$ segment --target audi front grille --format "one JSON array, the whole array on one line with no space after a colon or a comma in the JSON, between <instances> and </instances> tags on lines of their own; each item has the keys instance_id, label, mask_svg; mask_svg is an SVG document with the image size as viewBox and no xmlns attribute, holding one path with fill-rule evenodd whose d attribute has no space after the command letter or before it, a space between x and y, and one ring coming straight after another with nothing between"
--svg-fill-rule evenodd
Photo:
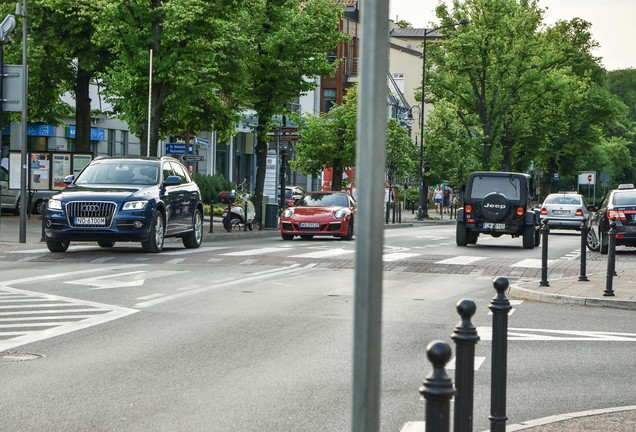
<instances>
[{"instance_id":1,"label":"audi front grille","mask_svg":"<svg viewBox=\"0 0 636 432\"><path fill-rule=\"evenodd\" d=\"M66 209L69 226L76 228L106 228L110 227L116 210L117 205L113 202L91 201L79 201L66 204Z\"/></svg>"}]
</instances>

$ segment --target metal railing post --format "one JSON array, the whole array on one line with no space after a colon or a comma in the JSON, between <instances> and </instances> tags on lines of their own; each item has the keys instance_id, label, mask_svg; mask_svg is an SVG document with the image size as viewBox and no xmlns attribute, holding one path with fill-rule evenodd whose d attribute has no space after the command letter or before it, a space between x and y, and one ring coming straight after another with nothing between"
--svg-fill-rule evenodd
<instances>
[{"instance_id":1,"label":"metal railing post","mask_svg":"<svg viewBox=\"0 0 636 432\"><path fill-rule=\"evenodd\" d=\"M586 249L588 229L585 218L581 225L581 240L580 271L580 275L578 279L580 281L589 281L586 275Z\"/></svg>"},{"instance_id":2,"label":"metal railing post","mask_svg":"<svg viewBox=\"0 0 636 432\"><path fill-rule=\"evenodd\" d=\"M497 292L497 296L493 298L489 307L493 315L492 340L492 357L491 368L492 372L491 383L491 413L489 417L491 432L505 432L507 419L506 408L507 352L508 313L511 309L510 303L504 292L509 288L509 282L507 278L503 277L499 277L494 280L493 285Z\"/></svg>"},{"instance_id":3,"label":"metal railing post","mask_svg":"<svg viewBox=\"0 0 636 432\"><path fill-rule=\"evenodd\" d=\"M548 220L547 218L543 220L543 225L541 229L542 237L542 258L541 277L540 286L549 286L549 283L547 279L548 269L548 241L549 233L550 229L548 225Z\"/></svg>"},{"instance_id":4,"label":"metal railing post","mask_svg":"<svg viewBox=\"0 0 636 432\"><path fill-rule=\"evenodd\" d=\"M472 432L473 428L473 405L474 383L474 364L475 346L479 339L476 329L470 319L475 314L476 306L472 300L466 299L461 299L457 305L457 311L461 318L460 323L455 327L454 332L451 337L455 342L456 346L455 381L456 390L454 414L454 432Z\"/></svg>"},{"instance_id":5,"label":"metal railing post","mask_svg":"<svg viewBox=\"0 0 636 432\"><path fill-rule=\"evenodd\" d=\"M616 223L614 219L610 223L610 229L608 232L609 239L608 250L608 260L606 280L606 287L604 291L603 296L614 296L613 285L613 277L615 273L615 243L616 233L615 229Z\"/></svg>"},{"instance_id":6,"label":"metal railing post","mask_svg":"<svg viewBox=\"0 0 636 432\"><path fill-rule=\"evenodd\" d=\"M428 359L433 364L433 370L425 379L419 389L419 393L426 399L425 432L449 432L450 428L450 401L455 392L451 379L447 374L444 368L450 359L452 354L451 347L446 343L442 341L434 341L428 344L426 351Z\"/></svg>"}]
</instances>

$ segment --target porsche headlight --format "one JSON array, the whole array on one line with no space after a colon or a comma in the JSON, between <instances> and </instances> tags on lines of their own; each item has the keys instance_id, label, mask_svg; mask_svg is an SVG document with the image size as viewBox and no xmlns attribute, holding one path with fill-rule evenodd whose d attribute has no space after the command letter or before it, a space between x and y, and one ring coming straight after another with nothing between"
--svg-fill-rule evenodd
<instances>
[{"instance_id":1,"label":"porsche headlight","mask_svg":"<svg viewBox=\"0 0 636 432\"><path fill-rule=\"evenodd\" d=\"M290 208L288 208L283 211L282 215L284 218L288 218L292 216L293 214L293 210Z\"/></svg>"},{"instance_id":2,"label":"porsche headlight","mask_svg":"<svg viewBox=\"0 0 636 432\"><path fill-rule=\"evenodd\" d=\"M334 215L336 219L339 219L344 218L347 213L345 209L340 209L336 211Z\"/></svg>"},{"instance_id":3,"label":"porsche headlight","mask_svg":"<svg viewBox=\"0 0 636 432\"><path fill-rule=\"evenodd\" d=\"M61 201L53 199L49 199L47 203L47 207L48 209L57 210L61 210L62 208L62 206Z\"/></svg>"},{"instance_id":4,"label":"porsche headlight","mask_svg":"<svg viewBox=\"0 0 636 432\"><path fill-rule=\"evenodd\" d=\"M123 205L122 210L143 210L147 204L147 201L130 201L132 202L127 202Z\"/></svg>"}]
</instances>

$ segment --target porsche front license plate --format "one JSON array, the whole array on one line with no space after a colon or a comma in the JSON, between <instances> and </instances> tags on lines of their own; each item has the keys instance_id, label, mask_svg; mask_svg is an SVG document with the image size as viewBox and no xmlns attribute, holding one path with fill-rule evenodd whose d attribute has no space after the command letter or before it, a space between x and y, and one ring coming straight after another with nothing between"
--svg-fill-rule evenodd
<instances>
[{"instance_id":1,"label":"porsche front license plate","mask_svg":"<svg viewBox=\"0 0 636 432\"><path fill-rule=\"evenodd\" d=\"M320 226L320 224L315 222L303 222L301 223L300 224L300 228L319 228Z\"/></svg>"},{"instance_id":2,"label":"porsche front license plate","mask_svg":"<svg viewBox=\"0 0 636 432\"><path fill-rule=\"evenodd\" d=\"M507 227L506 226L505 224L497 223L483 223L483 228L486 229L503 230Z\"/></svg>"},{"instance_id":3,"label":"porsche front license plate","mask_svg":"<svg viewBox=\"0 0 636 432\"><path fill-rule=\"evenodd\" d=\"M92 225L103 226L107 223L104 217L76 217L75 220L75 224L78 225Z\"/></svg>"}]
</instances>

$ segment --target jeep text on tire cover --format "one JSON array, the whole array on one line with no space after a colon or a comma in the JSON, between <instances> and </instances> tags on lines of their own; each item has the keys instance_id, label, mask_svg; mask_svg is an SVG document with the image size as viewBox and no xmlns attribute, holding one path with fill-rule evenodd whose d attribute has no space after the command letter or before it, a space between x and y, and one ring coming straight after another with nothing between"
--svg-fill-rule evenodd
<instances>
[{"instance_id":1,"label":"jeep text on tire cover","mask_svg":"<svg viewBox=\"0 0 636 432\"><path fill-rule=\"evenodd\" d=\"M464 190L464 206L458 210L457 219L456 240L457 246L466 246L470 244L476 244L480 235L489 235L496 237L506 234L515 237L522 237L522 244L524 248L529 249L540 245L540 220L538 211L532 210L530 204L530 176L524 173L502 172L492 172L482 171L469 174Z\"/></svg>"}]
</instances>

